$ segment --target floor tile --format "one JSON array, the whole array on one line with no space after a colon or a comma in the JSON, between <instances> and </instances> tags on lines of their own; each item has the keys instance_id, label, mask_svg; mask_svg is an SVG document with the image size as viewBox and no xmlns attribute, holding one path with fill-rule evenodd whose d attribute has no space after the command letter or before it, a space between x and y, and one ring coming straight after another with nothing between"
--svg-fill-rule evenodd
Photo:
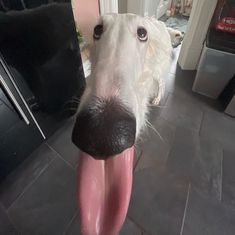
<instances>
[{"instance_id":1,"label":"floor tile","mask_svg":"<svg viewBox=\"0 0 235 235\"><path fill-rule=\"evenodd\" d=\"M142 151L141 146L140 146L136 144L135 147L134 155L133 170L133 172L136 168L142 155Z\"/></svg>"},{"instance_id":2,"label":"floor tile","mask_svg":"<svg viewBox=\"0 0 235 235\"><path fill-rule=\"evenodd\" d=\"M47 169L34 183L21 197L17 199L13 205L8 210L10 217L17 229L24 235L32 234L45 235L59 235L64 233L76 210L76 176L75 171L59 158L56 158L53 162Z\"/></svg>"},{"instance_id":3,"label":"floor tile","mask_svg":"<svg viewBox=\"0 0 235 235\"><path fill-rule=\"evenodd\" d=\"M18 166L36 149L42 144L43 140L42 136L36 127L32 122L28 126L23 122L19 120L13 127L9 129L7 133L3 136L0 136L0 181L2 180L11 172Z\"/></svg>"},{"instance_id":4,"label":"floor tile","mask_svg":"<svg viewBox=\"0 0 235 235\"><path fill-rule=\"evenodd\" d=\"M125 222L121 230L119 235L142 235L141 230L128 218L126 218Z\"/></svg>"},{"instance_id":5,"label":"floor tile","mask_svg":"<svg viewBox=\"0 0 235 235\"><path fill-rule=\"evenodd\" d=\"M0 203L0 234L3 235L19 235L19 233L18 233L13 225L9 219L9 218L6 212L2 206L1 205Z\"/></svg>"},{"instance_id":6,"label":"floor tile","mask_svg":"<svg viewBox=\"0 0 235 235\"><path fill-rule=\"evenodd\" d=\"M177 68L177 70L176 74L168 73L165 79L166 83L166 90L170 93L183 97L192 98L194 97L194 93L192 93L192 91L193 81L195 76L195 72L193 71L184 71L179 68Z\"/></svg>"},{"instance_id":7,"label":"floor tile","mask_svg":"<svg viewBox=\"0 0 235 235\"><path fill-rule=\"evenodd\" d=\"M50 149L47 145L43 144L26 159L17 169L10 174L7 178L0 186L0 201L4 204L5 208L9 208L9 207L15 200L25 189L28 186L32 184L35 180L48 166L55 157L56 153Z\"/></svg>"},{"instance_id":8,"label":"floor tile","mask_svg":"<svg viewBox=\"0 0 235 235\"><path fill-rule=\"evenodd\" d=\"M175 133L176 126L171 124L171 123L164 119L155 115L151 113L150 112L150 116L149 121L154 129L153 130L150 126L149 130L151 130L155 132L155 136L156 135L163 140L166 144L171 145L173 144ZM153 111L154 113L154 110Z\"/></svg>"},{"instance_id":9,"label":"floor tile","mask_svg":"<svg viewBox=\"0 0 235 235\"><path fill-rule=\"evenodd\" d=\"M221 142L224 148L227 149L235 149L234 145L235 127L235 119L228 116L216 110L212 109L207 109L205 112L202 124L201 133L200 131L201 136L206 138L215 139L220 142Z\"/></svg>"},{"instance_id":10,"label":"floor tile","mask_svg":"<svg viewBox=\"0 0 235 235\"><path fill-rule=\"evenodd\" d=\"M72 118L59 130L47 141L49 145L50 146L57 152L59 153L61 157L73 167L76 168L79 157L79 150L72 142L72 131L74 123L74 121Z\"/></svg>"},{"instance_id":11,"label":"floor tile","mask_svg":"<svg viewBox=\"0 0 235 235\"><path fill-rule=\"evenodd\" d=\"M66 231L64 235L81 235L79 222L78 215L76 215L73 219L69 225L69 226Z\"/></svg>"},{"instance_id":12,"label":"floor tile","mask_svg":"<svg viewBox=\"0 0 235 235\"><path fill-rule=\"evenodd\" d=\"M135 170L138 171L138 170L150 167L155 167L157 170L159 167L163 167L167 160L168 155L170 151L171 145L173 141L174 137L175 127L168 122L163 119L159 118L155 119L152 117L150 121L151 121L152 128L147 128L144 134L140 137L140 141L138 142L138 146L142 151L140 159Z\"/></svg>"},{"instance_id":13,"label":"floor tile","mask_svg":"<svg viewBox=\"0 0 235 235\"><path fill-rule=\"evenodd\" d=\"M192 189L189 195L188 206L186 211L186 215L184 223L184 227L182 235L234 235L235 229L235 210L232 210L228 207L215 201L209 197L204 196Z\"/></svg>"},{"instance_id":14,"label":"floor tile","mask_svg":"<svg viewBox=\"0 0 235 235\"><path fill-rule=\"evenodd\" d=\"M231 205L235 207L235 173L234 169L235 165L235 151L228 150L224 150L223 163L223 181L222 200L223 202L229 205Z\"/></svg>"},{"instance_id":15,"label":"floor tile","mask_svg":"<svg viewBox=\"0 0 235 235\"><path fill-rule=\"evenodd\" d=\"M177 96L179 95L170 94L167 99L166 106L162 111L160 115L160 117L161 117L170 122L173 124L184 126L197 132L199 132L203 115L203 112L200 106L195 103L191 102L189 99L185 99L185 97Z\"/></svg>"},{"instance_id":16,"label":"floor tile","mask_svg":"<svg viewBox=\"0 0 235 235\"><path fill-rule=\"evenodd\" d=\"M184 211L186 202L188 187L188 182L164 171L157 170L150 168L137 171L134 175L134 182L132 196L128 213L129 216L148 233L153 235L157 234L172 235L179 234L181 227Z\"/></svg>"},{"instance_id":17,"label":"floor tile","mask_svg":"<svg viewBox=\"0 0 235 235\"><path fill-rule=\"evenodd\" d=\"M197 190L211 198L216 199L220 201L222 192L222 168L223 150L221 145L217 142L213 140L206 139L200 138L200 152L196 156L193 161L191 173L190 178L192 184Z\"/></svg>"},{"instance_id":18,"label":"floor tile","mask_svg":"<svg viewBox=\"0 0 235 235\"><path fill-rule=\"evenodd\" d=\"M189 129L187 129L179 125L176 129L174 142L168 157L167 163L167 167L170 172L174 172L176 174L183 176L190 179L193 163L194 162L196 157L198 156L200 148L200 144L198 136L195 132Z\"/></svg>"},{"instance_id":19,"label":"floor tile","mask_svg":"<svg viewBox=\"0 0 235 235\"><path fill-rule=\"evenodd\" d=\"M126 218L125 222L119 234L120 235L142 235L141 232L141 230L128 218ZM78 216L75 216L68 228L65 234L63 235L81 235L79 221Z\"/></svg>"},{"instance_id":20,"label":"floor tile","mask_svg":"<svg viewBox=\"0 0 235 235\"><path fill-rule=\"evenodd\" d=\"M175 79L175 89L179 89L180 92L182 92L182 94L191 94L191 97L194 93L192 92L192 88L195 76L196 76L196 71L194 70L182 70L178 64L175 67L176 70L174 74ZM173 91L174 93L174 90Z\"/></svg>"}]
</instances>

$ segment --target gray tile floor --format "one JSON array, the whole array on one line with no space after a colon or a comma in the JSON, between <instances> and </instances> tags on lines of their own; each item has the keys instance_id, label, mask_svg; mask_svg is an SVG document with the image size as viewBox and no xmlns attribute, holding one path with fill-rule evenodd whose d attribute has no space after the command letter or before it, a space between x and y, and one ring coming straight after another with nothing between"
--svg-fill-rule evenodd
<instances>
[{"instance_id":1,"label":"gray tile floor","mask_svg":"<svg viewBox=\"0 0 235 235\"><path fill-rule=\"evenodd\" d=\"M234 143L235 133L235 120L223 114L217 101L213 101L195 94L191 90L195 72L191 71L181 71L176 64L179 47L175 51L175 58L166 79L167 86L166 94L160 107L152 108L149 119L156 131L150 128L145 132L137 143L132 196L127 218L120 235L235 235L235 147ZM41 146L14 172L0 185L0 235L79 235L79 226L75 200L76 182L76 167L79 156L78 150L71 142L70 138L73 120L69 120L59 131Z\"/></svg>"}]
</instances>

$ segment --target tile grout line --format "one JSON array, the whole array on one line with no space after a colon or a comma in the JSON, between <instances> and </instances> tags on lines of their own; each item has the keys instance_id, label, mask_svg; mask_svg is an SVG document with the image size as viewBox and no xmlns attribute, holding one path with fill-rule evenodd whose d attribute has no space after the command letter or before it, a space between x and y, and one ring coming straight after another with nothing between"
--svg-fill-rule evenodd
<instances>
[{"instance_id":1,"label":"tile grout line","mask_svg":"<svg viewBox=\"0 0 235 235\"><path fill-rule=\"evenodd\" d=\"M40 172L36 178L35 176L35 179L24 188L24 189L16 198L12 203L6 210L8 213L9 211L12 207L13 207L17 200L18 201L24 194L38 179L46 170L52 163L55 159L54 157L49 163L49 164L42 168Z\"/></svg>"},{"instance_id":2,"label":"tile grout line","mask_svg":"<svg viewBox=\"0 0 235 235\"><path fill-rule=\"evenodd\" d=\"M16 230L17 234L19 234L20 235L20 234L17 228L11 219L8 212L2 204L0 204L0 208L1 206L2 208L6 214L8 219L15 230Z\"/></svg>"},{"instance_id":3,"label":"tile grout line","mask_svg":"<svg viewBox=\"0 0 235 235\"><path fill-rule=\"evenodd\" d=\"M21 235L20 231L19 231L11 219L11 217L10 217L8 212L6 210L6 212L8 219L13 227L16 231L18 235Z\"/></svg>"},{"instance_id":4,"label":"tile grout line","mask_svg":"<svg viewBox=\"0 0 235 235\"><path fill-rule=\"evenodd\" d=\"M191 183L189 183L187 195L185 206L184 213L183 217L182 222L180 233L180 235L183 235L184 226L186 217L187 210L188 206L189 196L191 189Z\"/></svg>"},{"instance_id":5,"label":"tile grout line","mask_svg":"<svg viewBox=\"0 0 235 235\"><path fill-rule=\"evenodd\" d=\"M140 225L135 222L133 218L128 215L127 214L127 218L139 229L140 229L140 231L145 233L147 235L150 233L146 233L148 232Z\"/></svg>"},{"instance_id":6,"label":"tile grout line","mask_svg":"<svg viewBox=\"0 0 235 235\"><path fill-rule=\"evenodd\" d=\"M56 156L57 154L59 158L60 159L68 166L73 170L76 171L76 168L74 167L62 157L60 153L59 153L51 146L46 142L45 143L55 154L56 152Z\"/></svg>"},{"instance_id":7,"label":"tile grout line","mask_svg":"<svg viewBox=\"0 0 235 235\"><path fill-rule=\"evenodd\" d=\"M168 150L167 156L165 162L165 166L167 164L170 154L172 151L175 141L176 133L176 127L177 129L176 125L173 132L175 132L173 134L172 143L169 143L170 146Z\"/></svg>"},{"instance_id":8,"label":"tile grout line","mask_svg":"<svg viewBox=\"0 0 235 235\"><path fill-rule=\"evenodd\" d=\"M180 125L172 121L170 121L160 115L159 117L163 119L163 120L167 122L171 125L177 127L175 128L180 127ZM199 134L198 131L199 130L189 128L186 126L184 126L184 129L188 130L194 133ZM187 116L190 117L188 115L184 115L182 116Z\"/></svg>"},{"instance_id":9,"label":"tile grout line","mask_svg":"<svg viewBox=\"0 0 235 235\"><path fill-rule=\"evenodd\" d=\"M223 168L224 154L224 148L222 148L222 152L221 167L221 183L220 198L220 202L222 202L222 198L223 184Z\"/></svg>"},{"instance_id":10,"label":"tile grout line","mask_svg":"<svg viewBox=\"0 0 235 235\"><path fill-rule=\"evenodd\" d=\"M143 155L143 152L141 148L140 152L141 151L137 158L137 160L133 168L133 174L135 171L137 166Z\"/></svg>"},{"instance_id":11,"label":"tile grout line","mask_svg":"<svg viewBox=\"0 0 235 235\"><path fill-rule=\"evenodd\" d=\"M198 132L198 136L201 137L201 135L202 125L205 118L205 110L203 110L202 114L202 118L200 124L199 131Z\"/></svg>"},{"instance_id":12,"label":"tile grout line","mask_svg":"<svg viewBox=\"0 0 235 235\"><path fill-rule=\"evenodd\" d=\"M66 227L64 232L63 235L66 235L70 226L74 220L77 216L78 215L78 211L76 211L74 215L72 217L70 221Z\"/></svg>"},{"instance_id":13,"label":"tile grout line","mask_svg":"<svg viewBox=\"0 0 235 235\"><path fill-rule=\"evenodd\" d=\"M196 133L200 136L200 129L202 128L202 124L204 117L204 112L206 112L202 109L201 108L202 117L200 121L199 130L197 129L199 128L194 129L193 127L193 129L186 127L188 128L184 127L187 129L188 129ZM182 96L176 93L173 92L175 91L168 91L169 94L168 95L167 99L165 103L167 103L168 99L170 95L173 96L178 97L176 98L184 99L181 97ZM175 125L176 123L174 121L170 121L168 120L160 114L159 117L160 117L164 120L171 124L171 125ZM187 113L187 112L184 114L182 115L185 117L190 117ZM194 104L194 102L192 101L189 102L192 104Z\"/></svg>"}]
</instances>

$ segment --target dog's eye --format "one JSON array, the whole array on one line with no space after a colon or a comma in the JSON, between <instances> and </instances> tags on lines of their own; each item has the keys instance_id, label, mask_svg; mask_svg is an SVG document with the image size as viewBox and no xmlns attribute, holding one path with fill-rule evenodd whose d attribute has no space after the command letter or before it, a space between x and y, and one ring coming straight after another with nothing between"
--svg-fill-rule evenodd
<instances>
[{"instance_id":1,"label":"dog's eye","mask_svg":"<svg viewBox=\"0 0 235 235\"><path fill-rule=\"evenodd\" d=\"M139 40L144 42L147 41L148 38L147 31L145 28L141 27L140 26L137 30L137 35Z\"/></svg>"},{"instance_id":2,"label":"dog's eye","mask_svg":"<svg viewBox=\"0 0 235 235\"><path fill-rule=\"evenodd\" d=\"M96 25L94 29L93 36L94 39L96 40L100 39L101 36L103 32L103 25Z\"/></svg>"}]
</instances>

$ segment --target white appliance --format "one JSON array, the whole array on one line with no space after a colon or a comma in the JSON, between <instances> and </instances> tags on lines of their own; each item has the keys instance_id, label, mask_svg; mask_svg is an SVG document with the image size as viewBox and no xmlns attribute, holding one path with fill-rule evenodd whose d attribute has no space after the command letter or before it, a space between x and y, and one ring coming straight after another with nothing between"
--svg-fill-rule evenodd
<instances>
[{"instance_id":1,"label":"white appliance","mask_svg":"<svg viewBox=\"0 0 235 235\"><path fill-rule=\"evenodd\" d=\"M193 86L193 90L199 93L212 98L218 98L218 97L235 74L235 14L234 16L235 8L235 0L224 0L222 1L218 1L207 35L203 50L200 59L195 81Z\"/></svg>"},{"instance_id":2,"label":"white appliance","mask_svg":"<svg viewBox=\"0 0 235 235\"><path fill-rule=\"evenodd\" d=\"M209 97L215 99L219 96L235 73L235 54L226 52L221 50L217 50L212 48L210 48L205 45L201 56L196 76L193 87L193 91Z\"/></svg>"}]
</instances>

